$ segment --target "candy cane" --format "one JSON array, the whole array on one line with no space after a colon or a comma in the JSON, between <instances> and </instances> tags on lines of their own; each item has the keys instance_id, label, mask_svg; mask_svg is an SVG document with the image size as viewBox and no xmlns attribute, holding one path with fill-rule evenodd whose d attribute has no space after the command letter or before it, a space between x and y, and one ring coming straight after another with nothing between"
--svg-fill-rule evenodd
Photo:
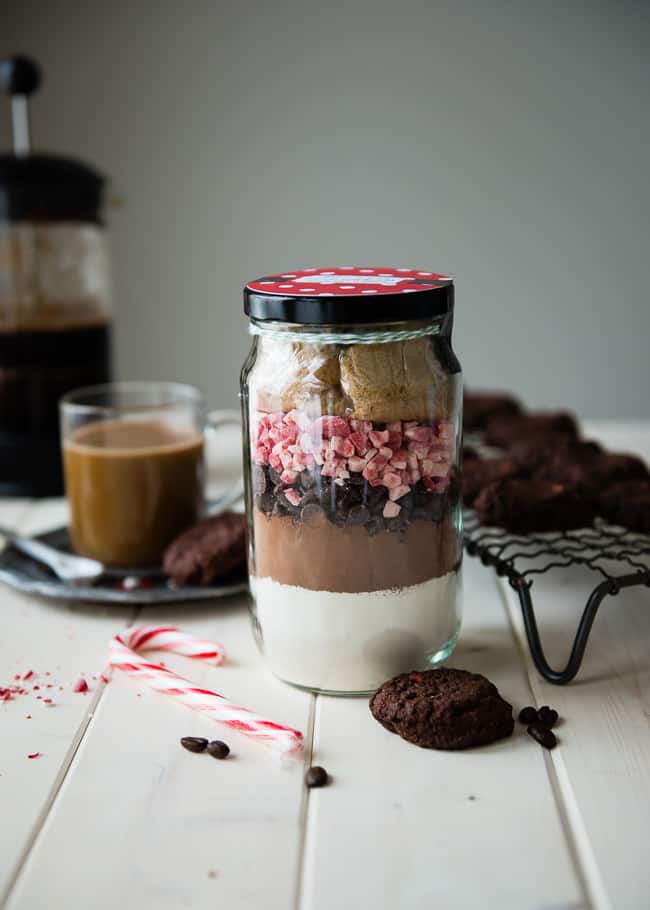
<instances>
[{"instance_id":1,"label":"candy cane","mask_svg":"<svg viewBox=\"0 0 650 910\"><path fill-rule=\"evenodd\" d=\"M216 666L224 662L225 652L223 645L217 642L210 642L196 638L174 627L144 625L135 627L128 631L126 639L126 646L136 652L141 652L147 650L167 650L173 653L213 662Z\"/></svg>"},{"instance_id":2,"label":"candy cane","mask_svg":"<svg viewBox=\"0 0 650 910\"><path fill-rule=\"evenodd\" d=\"M144 662L135 651L136 647L143 650L161 647L169 651L219 663L223 660L223 646L197 639L172 627L139 626L130 630L127 636L127 644L119 634L112 639L109 649L110 667L124 671L129 677L143 682L156 691L174 697L185 706L210 715L213 719L253 738L261 741L285 753L297 753L303 748L303 737L300 731L280 725L259 716L247 709L233 704L220 694L210 690L194 686L190 681L173 673L160 665Z\"/></svg>"}]
</instances>

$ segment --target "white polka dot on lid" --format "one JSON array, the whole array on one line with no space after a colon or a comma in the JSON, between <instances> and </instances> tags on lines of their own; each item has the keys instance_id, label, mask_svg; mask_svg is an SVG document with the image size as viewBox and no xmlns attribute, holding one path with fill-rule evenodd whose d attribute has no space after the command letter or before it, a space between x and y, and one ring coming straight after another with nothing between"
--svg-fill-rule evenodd
<instances>
[{"instance_id":1,"label":"white polka dot on lid","mask_svg":"<svg viewBox=\"0 0 650 910\"><path fill-rule=\"evenodd\" d=\"M406 288L402 290L402 293L415 293L416 291L416 289L414 289Z\"/></svg>"},{"instance_id":2,"label":"white polka dot on lid","mask_svg":"<svg viewBox=\"0 0 650 910\"><path fill-rule=\"evenodd\" d=\"M360 291L363 294L376 294L379 292L376 290L368 289Z\"/></svg>"},{"instance_id":3,"label":"white polka dot on lid","mask_svg":"<svg viewBox=\"0 0 650 910\"><path fill-rule=\"evenodd\" d=\"M375 270L374 269L370 269L364 268L365 269L360 269L359 272L365 274L374 274Z\"/></svg>"},{"instance_id":4,"label":"white polka dot on lid","mask_svg":"<svg viewBox=\"0 0 650 910\"><path fill-rule=\"evenodd\" d=\"M433 274L432 272L426 271L419 271L418 274L422 276L428 276Z\"/></svg>"},{"instance_id":5,"label":"white polka dot on lid","mask_svg":"<svg viewBox=\"0 0 650 910\"><path fill-rule=\"evenodd\" d=\"M355 289L355 285L346 285L342 284L339 286L341 290L353 289L354 290Z\"/></svg>"},{"instance_id":6,"label":"white polka dot on lid","mask_svg":"<svg viewBox=\"0 0 650 910\"><path fill-rule=\"evenodd\" d=\"M302 290L301 288L301 293L314 293L316 289L312 288L303 288Z\"/></svg>"},{"instance_id":7,"label":"white polka dot on lid","mask_svg":"<svg viewBox=\"0 0 650 910\"><path fill-rule=\"evenodd\" d=\"M334 275L336 274L335 271L323 271L319 273L319 274L327 276Z\"/></svg>"},{"instance_id":8,"label":"white polka dot on lid","mask_svg":"<svg viewBox=\"0 0 650 910\"><path fill-rule=\"evenodd\" d=\"M282 274L281 277L285 279L298 277L294 274Z\"/></svg>"},{"instance_id":9,"label":"white polka dot on lid","mask_svg":"<svg viewBox=\"0 0 650 910\"><path fill-rule=\"evenodd\" d=\"M317 271L317 269L312 267L313 268L307 268L302 271L306 272L313 272Z\"/></svg>"},{"instance_id":10,"label":"white polka dot on lid","mask_svg":"<svg viewBox=\"0 0 650 910\"><path fill-rule=\"evenodd\" d=\"M402 267L398 268L397 267L396 271L401 272L407 272L411 271L411 269Z\"/></svg>"},{"instance_id":11,"label":"white polka dot on lid","mask_svg":"<svg viewBox=\"0 0 650 910\"><path fill-rule=\"evenodd\" d=\"M282 288L291 288L294 286L291 284L285 283L283 284L279 284L279 287Z\"/></svg>"}]
</instances>

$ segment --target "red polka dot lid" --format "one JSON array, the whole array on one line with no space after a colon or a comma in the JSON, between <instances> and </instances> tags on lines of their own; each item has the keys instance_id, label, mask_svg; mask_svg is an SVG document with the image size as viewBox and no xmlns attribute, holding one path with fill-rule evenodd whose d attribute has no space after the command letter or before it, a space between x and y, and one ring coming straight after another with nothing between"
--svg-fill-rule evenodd
<instances>
[{"instance_id":1,"label":"red polka dot lid","mask_svg":"<svg viewBox=\"0 0 650 910\"><path fill-rule=\"evenodd\" d=\"M305 324L329 324L419 320L448 313L453 306L453 282L449 276L432 271L404 268L367 267L341 267L334 268L291 270L265 276L248 283L244 290L245 312L254 319L282 321Z\"/></svg>"}]
</instances>

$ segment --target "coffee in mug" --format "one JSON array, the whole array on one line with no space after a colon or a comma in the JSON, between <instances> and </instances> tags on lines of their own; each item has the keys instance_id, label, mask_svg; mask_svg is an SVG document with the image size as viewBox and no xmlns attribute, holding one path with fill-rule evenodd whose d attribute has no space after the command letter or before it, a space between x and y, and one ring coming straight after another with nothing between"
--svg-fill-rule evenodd
<instances>
[{"instance_id":1,"label":"coffee in mug","mask_svg":"<svg viewBox=\"0 0 650 910\"><path fill-rule=\"evenodd\" d=\"M70 511L70 534L75 551L110 566L159 566L165 548L177 535L200 518L203 504L204 468L204 418L200 393L192 387L171 383L116 383L79 390L64 397L61 403L63 456L66 490Z\"/></svg>"}]
</instances>

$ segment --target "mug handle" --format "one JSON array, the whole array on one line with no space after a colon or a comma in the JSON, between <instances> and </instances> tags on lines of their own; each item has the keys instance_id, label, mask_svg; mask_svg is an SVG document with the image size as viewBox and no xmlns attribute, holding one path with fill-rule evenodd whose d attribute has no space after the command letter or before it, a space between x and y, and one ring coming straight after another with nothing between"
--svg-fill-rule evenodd
<instances>
[{"instance_id":1,"label":"mug handle","mask_svg":"<svg viewBox=\"0 0 650 910\"><path fill-rule=\"evenodd\" d=\"M205 498L205 515L214 515L223 511L243 498L244 492L243 473L231 488L226 490L214 499ZM223 426L236 426L241 428L241 417L238 411L232 410L213 410L206 415L204 423L204 435L215 435Z\"/></svg>"}]
</instances>

